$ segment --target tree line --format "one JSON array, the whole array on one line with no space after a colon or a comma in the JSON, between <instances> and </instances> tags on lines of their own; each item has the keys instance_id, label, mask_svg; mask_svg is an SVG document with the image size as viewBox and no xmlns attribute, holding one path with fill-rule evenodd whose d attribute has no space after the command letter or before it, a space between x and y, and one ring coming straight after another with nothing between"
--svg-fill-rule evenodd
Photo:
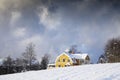
<instances>
[{"instance_id":1,"label":"tree line","mask_svg":"<svg viewBox=\"0 0 120 80\"><path fill-rule=\"evenodd\" d=\"M50 55L46 54L43 56L40 63L39 62L36 57L35 52L34 50L35 46L33 43L29 43L31 44L28 44L26 48L24 54L23 52L22 57L14 59L9 56L6 58L4 60L2 64L1 66L0 64L0 75L5 74L6 74L21 72L33 70L37 70L46 69L47 67L48 62L49 64ZM109 40L108 40L106 44L104 49L104 53L101 55L100 56L98 59L97 63L111 63L120 62L120 38L113 38ZM72 51L77 51L73 48L75 47L71 48L74 50Z\"/></svg>"},{"instance_id":2,"label":"tree line","mask_svg":"<svg viewBox=\"0 0 120 80\"><path fill-rule=\"evenodd\" d=\"M37 70L46 69L47 67L47 65L49 62L50 55L46 54L42 57L41 61L39 64L39 60L37 60L34 49L35 47L36 46L32 43L29 43L26 48L24 53L22 54L21 58L17 58L15 59L11 58L11 56L9 56L3 60L2 64L0 66L0 75L4 74L8 74L22 72L33 70Z\"/></svg>"}]
</instances>

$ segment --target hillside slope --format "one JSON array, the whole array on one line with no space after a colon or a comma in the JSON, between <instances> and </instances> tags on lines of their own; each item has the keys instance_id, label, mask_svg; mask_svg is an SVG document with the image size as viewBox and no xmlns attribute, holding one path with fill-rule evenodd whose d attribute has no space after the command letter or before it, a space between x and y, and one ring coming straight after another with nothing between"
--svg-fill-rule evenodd
<instances>
[{"instance_id":1,"label":"hillside slope","mask_svg":"<svg viewBox=\"0 0 120 80\"><path fill-rule=\"evenodd\" d=\"M45 70L35 71L31 71L22 73L12 74L6 75L2 75L0 76L0 80L120 80L120 63L115 63L113 64L94 64L88 65L76 66L72 67L60 68Z\"/></svg>"}]
</instances>

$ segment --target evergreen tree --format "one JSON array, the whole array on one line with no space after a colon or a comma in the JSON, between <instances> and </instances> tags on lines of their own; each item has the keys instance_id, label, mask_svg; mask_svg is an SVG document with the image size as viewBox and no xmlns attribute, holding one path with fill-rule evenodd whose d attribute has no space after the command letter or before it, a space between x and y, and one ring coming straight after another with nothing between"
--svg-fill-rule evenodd
<instances>
[{"instance_id":1,"label":"evergreen tree","mask_svg":"<svg viewBox=\"0 0 120 80\"><path fill-rule=\"evenodd\" d=\"M14 71L14 60L9 56L3 61L3 65L6 70L6 74L13 73Z\"/></svg>"},{"instance_id":2,"label":"evergreen tree","mask_svg":"<svg viewBox=\"0 0 120 80\"><path fill-rule=\"evenodd\" d=\"M47 69L47 66L49 62L49 56L50 55L46 54L42 57L41 66L40 64L41 69Z\"/></svg>"}]
</instances>

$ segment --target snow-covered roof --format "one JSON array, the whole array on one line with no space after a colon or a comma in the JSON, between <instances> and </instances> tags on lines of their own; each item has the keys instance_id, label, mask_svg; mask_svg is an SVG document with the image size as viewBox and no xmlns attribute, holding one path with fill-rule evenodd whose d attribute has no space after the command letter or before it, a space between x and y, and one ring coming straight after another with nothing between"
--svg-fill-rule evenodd
<instances>
[{"instance_id":1,"label":"snow-covered roof","mask_svg":"<svg viewBox=\"0 0 120 80\"><path fill-rule=\"evenodd\" d=\"M70 49L69 48L67 49L63 52L69 56L69 57L73 59L73 58L76 59L81 59L85 60L85 58L89 55L86 53L84 53L76 51L75 52L74 54L70 53Z\"/></svg>"},{"instance_id":2,"label":"snow-covered roof","mask_svg":"<svg viewBox=\"0 0 120 80\"><path fill-rule=\"evenodd\" d=\"M54 64L48 64L48 66L51 65L56 65Z\"/></svg>"},{"instance_id":3,"label":"snow-covered roof","mask_svg":"<svg viewBox=\"0 0 120 80\"><path fill-rule=\"evenodd\" d=\"M86 53L82 53L80 54L70 54L68 55L72 58L79 59L83 59L83 60L89 55Z\"/></svg>"}]
</instances>

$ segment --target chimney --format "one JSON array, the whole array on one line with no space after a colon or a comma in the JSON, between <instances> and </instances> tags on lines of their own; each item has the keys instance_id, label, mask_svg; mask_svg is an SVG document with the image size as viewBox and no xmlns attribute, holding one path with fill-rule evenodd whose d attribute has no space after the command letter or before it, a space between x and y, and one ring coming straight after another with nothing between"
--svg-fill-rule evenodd
<instances>
[{"instance_id":1,"label":"chimney","mask_svg":"<svg viewBox=\"0 0 120 80\"><path fill-rule=\"evenodd\" d=\"M75 54L75 50L73 48L71 54Z\"/></svg>"}]
</instances>

